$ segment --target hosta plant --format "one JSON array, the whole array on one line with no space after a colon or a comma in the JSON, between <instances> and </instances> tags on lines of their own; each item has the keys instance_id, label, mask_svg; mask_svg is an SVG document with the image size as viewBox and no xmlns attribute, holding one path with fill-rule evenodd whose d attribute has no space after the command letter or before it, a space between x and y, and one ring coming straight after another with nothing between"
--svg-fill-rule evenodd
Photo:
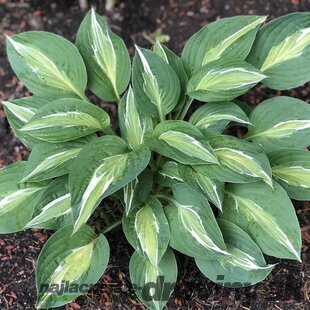
<instances>
[{"instance_id":1,"label":"hosta plant","mask_svg":"<svg viewBox=\"0 0 310 310\"><path fill-rule=\"evenodd\" d=\"M109 29L104 19L92 10L87 14L78 31L75 44L55 34L38 31L31 31L7 37L7 51L10 64L18 77L33 95L29 97L3 102L8 121L17 136L31 151L28 160L15 163L0 170L0 233L11 233L31 228L49 229L55 231L43 248L36 265L37 308L49 308L66 304L85 292L101 278L109 262L109 244L104 234L121 225L128 241L134 250L129 265L130 277L137 296L150 309L163 309L177 280L176 251L193 258L201 272L212 281L224 286L237 287L252 285L266 278L275 265L266 263L264 255L301 261L301 234L294 207L290 199L305 200L310 199L310 155L306 148L310 145L310 105L300 99L283 96L265 100L252 109L237 98L259 83L276 90L297 87L310 80L310 13L296 13L281 17L265 24L265 16L237 16L212 22L192 36L179 56L158 42L149 50L136 46L132 62L123 40ZM86 93L118 107L118 121L111 119L106 111L90 101L85 94Z\"/></svg>"}]
</instances>

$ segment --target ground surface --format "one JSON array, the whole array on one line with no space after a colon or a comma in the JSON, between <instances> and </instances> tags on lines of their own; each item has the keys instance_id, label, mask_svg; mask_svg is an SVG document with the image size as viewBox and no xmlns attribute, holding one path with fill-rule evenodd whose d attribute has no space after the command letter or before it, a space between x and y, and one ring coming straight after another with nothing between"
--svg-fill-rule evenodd
<instances>
[{"instance_id":1,"label":"ground surface","mask_svg":"<svg viewBox=\"0 0 310 310\"><path fill-rule=\"evenodd\" d=\"M270 19L294 11L310 11L310 2L305 0L274 0L264 1L218 0L190 1L172 0L168 1L158 0L130 1L118 1L112 12L106 12L102 1L88 1L97 7L97 11L108 18L110 24L115 31L123 36L132 53L133 42L143 46L151 46L145 37L160 28L170 36L169 47L180 53L185 40L202 26L220 17L242 14L268 14ZM309 243L310 239L309 222L309 203L295 203L297 214L301 224L303 239L303 264L282 260L269 277L262 283L250 288L230 290L222 288L204 278L195 266L194 262L181 255L177 255L179 275L175 291L168 304L168 309L306 309L310 298L309 277ZM76 1L12 1L0 0L0 99L10 99L22 97L28 94L21 83L17 81L9 67L4 48L4 34L12 34L28 30L45 30L55 32L73 40L79 24L84 14L80 9ZM34 274L35 261L41 248L48 237L47 232L31 230L22 233L0 236L0 309L34 309L35 297ZM107 237L111 245L111 259L106 273L90 293L67 306L67 309L142 309L141 305L134 295L130 283L128 273L128 263L132 250L119 229L108 234ZM26 159L29 153L20 144L10 131L0 104L0 167L17 160ZM259 86L243 98L249 103L254 105L265 99L280 93ZM308 83L303 87L283 93L309 101L310 87ZM114 116L115 108L102 103ZM277 261L269 259L269 263Z\"/></svg>"}]
</instances>

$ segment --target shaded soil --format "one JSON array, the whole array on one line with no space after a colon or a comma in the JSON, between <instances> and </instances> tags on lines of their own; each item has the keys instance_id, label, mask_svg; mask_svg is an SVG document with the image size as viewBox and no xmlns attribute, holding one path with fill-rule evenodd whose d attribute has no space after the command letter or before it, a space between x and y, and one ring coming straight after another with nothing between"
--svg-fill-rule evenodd
<instances>
[{"instance_id":1,"label":"shaded soil","mask_svg":"<svg viewBox=\"0 0 310 310\"><path fill-rule=\"evenodd\" d=\"M132 54L134 43L147 47L151 44L145 39L146 35L151 36L156 29L161 28L165 34L170 35L170 41L166 44L175 51L180 52L186 40L202 26L218 18L243 14L267 14L272 18L295 11L310 11L310 2L305 0L272 0L268 1L214 0L193 1L177 0L163 1L165 0L123 1L119 0L112 12L107 12L102 1L88 1L97 8L97 12L106 16L112 28L124 38ZM179 272L177 285L168 305L168 309L306 309L309 305L310 294L309 263L309 246L310 236L309 215L310 203L295 203L296 211L302 227L303 243L303 264L286 260L281 260L270 276L262 283L249 288L239 289L224 289L203 277L192 260L177 253ZM28 30L43 30L55 32L72 40L84 15L76 1L12 1L0 0L0 100L22 97L29 94L22 84L18 81L9 67L4 48L4 34L12 34ZM21 233L0 236L0 309L34 309L35 295L34 268L36 259L49 233L38 230L29 230ZM143 309L133 292L129 279L128 264L132 251L120 229L107 234L111 249L111 258L107 272L89 294L81 297L65 308L69 309ZM27 158L28 152L13 135L9 128L0 104L0 167ZM310 87L307 83L304 87L284 92L271 91L260 85L242 98L252 105L275 95L285 94L309 101ZM100 104L115 117L116 113L115 107L104 103ZM279 262L268 257L269 262Z\"/></svg>"}]
</instances>

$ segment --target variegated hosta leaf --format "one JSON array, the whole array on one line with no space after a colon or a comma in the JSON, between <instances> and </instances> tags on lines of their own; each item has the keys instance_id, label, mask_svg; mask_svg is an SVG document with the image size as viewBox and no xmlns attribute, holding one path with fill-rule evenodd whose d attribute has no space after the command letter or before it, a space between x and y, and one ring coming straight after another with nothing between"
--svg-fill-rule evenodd
<instances>
[{"instance_id":1,"label":"variegated hosta leaf","mask_svg":"<svg viewBox=\"0 0 310 310\"><path fill-rule=\"evenodd\" d=\"M68 174L70 170L73 161L76 157L81 149L85 145L96 137L95 135L91 135L83 138L78 139L78 140L55 144L44 142L40 142L35 145L31 152L26 164L25 170L23 176L23 182L28 181L35 182L49 179L63 175Z\"/></svg>"},{"instance_id":2,"label":"variegated hosta leaf","mask_svg":"<svg viewBox=\"0 0 310 310\"><path fill-rule=\"evenodd\" d=\"M57 229L63 226L70 224L72 225L71 204L71 199L68 186L68 180L67 175L56 179L49 184L37 201L35 207L36 210L30 222L26 226L25 228L32 228Z\"/></svg>"},{"instance_id":3,"label":"variegated hosta leaf","mask_svg":"<svg viewBox=\"0 0 310 310\"><path fill-rule=\"evenodd\" d=\"M309 151L305 150L280 149L272 152L268 155L272 168L272 172L274 177L286 191L291 199L302 200L306 201L310 200L310 155Z\"/></svg>"},{"instance_id":4,"label":"variegated hosta leaf","mask_svg":"<svg viewBox=\"0 0 310 310\"><path fill-rule=\"evenodd\" d=\"M275 265L266 265L264 257L261 251L248 234L241 229L236 225L228 221L222 220L218 220L218 223L223 235L228 251L230 255L215 260L201 259L196 259L196 264L203 274L217 284L227 287L244 287L253 285L265 279L272 270ZM219 280L218 275L224 276L222 280Z\"/></svg>"},{"instance_id":5,"label":"variegated hosta leaf","mask_svg":"<svg viewBox=\"0 0 310 310\"><path fill-rule=\"evenodd\" d=\"M176 260L173 252L169 247L161 260L157 268L156 268L145 258L140 255L136 252L134 252L130 260L129 268L131 281L134 287L136 293L139 298L146 307L151 310L159 310L163 309L173 291L177 278L177 273L178 273Z\"/></svg>"},{"instance_id":6,"label":"variegated hosta leaf","mask_svg":"<svg viewBox=\"0 0 310 310\"><path fill-rule=\"evenodd\" d=\"M123 187L123 198L126 216L136 207L142 203L149 195L151 191L153 183L153 179L151 174L149 170L145 169L139 176L132 181L127 184Z\"/></svg>"},{"instance_id":7,"label":"variegated hosta leaf","mask_svg":"<svg viewBox=\"0 0 310 310\"><path fill-rule=\"evenodd\" d=\"M41 252L38 260L36 269L37 303L37 309L57 307L61 306L73 300L89 290L100 278L103 274L107 266L109 258L109 246L105 237L101 233L98 237L90 226L85 226L78 232L72 236L72 227L66 226L54 233L44 246ZM70 287L66 290L62 289L65 283ZM79 290L73 288L79 287L83 284L83 291Z\"/></svg>"},{"instance_id":8,"label":"variegated hosta leaf","mask_svg":"<svg viewBox=\"0 0 310 310\"><path fill-rule=\"evenodd\" d=\"M185 183L186 183L191 187L202 194L219 209L222 210L222 206L224 195L224 183L217 180L212 179L206 175L198 172L189 166L179 165L179 172L181 176Z\"/></svg>"},{"instance_id":9,"label":"variegated hosta leaf","mask_svg":"<svg viewBox=\"0 0 310 310\"><path fill-rule=\"evenodd\" d=\"M192 125L184 121L164 121L157 125L153 133L153 137L148 142L153 150L162 155L170 158L184 164L189 164L218 163L216 156L213 150L206 139L205 139L200 131Z\"/></svg>"},{"instance_id":10,"label":"variegated hosta leaf","mask_svg":"<svg viewBox=\"0 0 310 310\"><path fill-rule=\"evenodd\" d=\"M9 233L21 231L29 221L34 213L36 201L37 201L48 184L47 182L33 183L20 183L26 163L24 162L17 162L1 169L0 170L0 233Z\"/></svg>"},{"instance_id":11,"label":"variegated hosta leaf","mask_svg":"<svg viewBox=\"0 0 310 310\"><path fill-rule=\"evenodd\" d=\"M223 135L217 135L209 138L210 143L214 150L221 165L206 165L192 166L196 171L210 177L224 182L241 183L253 182L261 179L272 187L271 168L267 157L260 148L250 143L231 136Z\"/></svg>"},{"instance_id":12,"label":"variegated hosta leaf","mask_svg":"<svg viewBox=\"0 0 310 310\"><path fill-rule=\"evenodd\" d=\"M138 253L148 259L151 264L156 268L157 268L160 263L162 257L166 251L170 240L170 232L169 225L161 204L156 198L150 196L141 206L136 208L127 216L123 216L123 226L124 232L128 241L135 249Z\"/></svg>"},{"instance_id":13,"label":"variegated hosta leaf","mask_svg":"<svg viewBox=\"0 0 310 310\"><path fill-rule=\"evenodd\" d=\"M9 37L7 37L7 52L10 63L14 71L18 77L34 95L53 98L77 96L81 98L85 98L84 92L87 84L87 72L82 58L77 49L72 43L60 36L48 32L38 31L29 31Z\"/></svg>"},{"instance_id":14,"label":"variegated hosta leaf","mask_svg":"<svg viewBox=\"0 0 310 310\"><path fill-rule=\"evenodd\" d=\"M110 30L105 20L99 15L95 13L94 9L91 9L82 22L78 31L77 36L76 44L83 58L86 65L88 76L88 86L97 96L106 101L115 101L119 99L121 94L125 91L129 82L131 70L130 58L126 47L122 39Z\"/></svg>"},{"instance_id":15,"label":"variegated hosta leaf","mask_svg":"<svg viewBox=\"0 0 310 310\"><path fill-rule=\"evenodd\" d=\"M110 119L108 114L100 108L88 102L79 99L67 98L66 98L53 101L40 108L30 121L25 124L21 129L22 132L25 132L37 139L53 143L65 142L77 139L103 129L110 125Z\"/></svg>"},{"instance_id":16,"label":"variegated hosta leaf","mask_svg":"<svg viewBox=\"0 0 310 310\"><path fill-rule=\"evenodd\" d=\"M216 60L216 61L209 63L194 73L194 75L190 78L187 89L189 96L204 102L210 101L219 102L217 101L231 100L247 92L251 88L266 77L263 73L251 65L241 60Z\"/></svg>"},{"instance_id":17,"label":"variegated hosta leaf","mask_svg":"<svg viewBox=\"0 0 310 310\"><path fill-rule=\"evenodd\" d=\"M20 130L35 114L40 108L49 101L46 99L34 96L30 96L14 100L10 102L6 101L2 102L7 119L11 127L15 134L21 141L25 145L31 149L39 140L32 137L27 133Z\"/></svg>"},{"instance_id":18,"label":"variegated hosta leaf","mask_svg":"<svg viewBox=\"0 0 310 310\"><path fill-rule=\"evenodd\" d=\"M181 58L165 46L163 45L158 41L154 44L153 49L153 51L158 55L171 66L176 73L180 82L180 93L181 93L179 101L177 105L173 110L177 110L182 107L185 101L186 97L186 92L188 80L188 78L184 68L183 62Z\"/></svg>"},{"instance_id":19,"label":"variegated hosta leaf","mask_svg":"<svg viewBox=\"0 0 310 310\"><path fill-rule=\"evenodd\" d=\"M122 139L112 136L104 136L93 141L83 148L74 162L71 169L69 177L69 184L72 201L72 212L74 220L74 230L77 231L88 219L96 207L98 206L102 199L117 191L125 185L135 179L145 168L148 164L150 159L150 151L146 146L142 145L135 151L128 151L126 144Z\"/></svg>"},{"instance_id":20,"label":"variegated hosta leaf","mask_svg":"<svg viewBox=\"0 0 310 310\"><path fill-rule=\"evenodd\" d=\"M283 188L274 181L274 190L262 182L256 182L247 184L232 184L227 187L227 196L225 197L222 218L234 223L247 232L258 245L265 254L281 258L296 259L300 261L301 239L300 229L293 205Z\"/></svg>"},{"instance_id":21,"label":"variegated hosta leaf","mask_svg":"<svg viewBox=\"0 0 310 310\"><path fill-rule=\"evenodd\" d=\"M289 148L302 149L310 145L310 105L302 100L284 96L267 99L259 104L252 112L249 118L252 124L249 128L247 138L262 147L267 152L278 149L285 148Z\"/></svg>"},{"instance_id":22,"label":"variegated hosta leaf","mask_svg":"<svg viewBox=\"0 0 310 310\"><path fill-rule=\"evenodd\" d=\"M178 163L173 161L168 161L163 164L156 177L156 181L159 185L167 187L171 187L175 184L178 183L183 182L178 170Z\"/></svg>"},{"instance_id":23,"label":"variegated hosta leaf","mask_svg":"<svg viewBox=\"0 0 310 310\"><path fill-rule=\"evenodd\" d=\"M119 123L122 135L132 149L136 148L143 144L144 136L152 131L153 124L152 123L152 119L143 115L138 111L136 99L131 87L130 87L128 91L121 101L120 101L118 109Z\"/></svg>"},{"instance_id":24,"label":"variegated hosta leaf","mask_svg":"<svg viewBox=\"0 0 310 310\"><path fill-rule=\"evenodd\" d=\"M193 257L206 258L204 257L215 258L228 254L223 238L212 211L206 198L202 195L184 183L179 183L174 186L173 189L174 198L170 199L170 204L164 209L168 219L170 227L171 238L170 243L171 247L186 255Z\"/></svg>"},{"instance_id":25,"label":"variegated hosta leaf","mask_svg":"<svg viewBox=\"0 0 310 310\"><path fill-rule=\"evenodd\" d=\"M207 134L221 133L231 121L239 124L246 125L250 124L247 116L243 110L235 104L231 102L225 102L211 103L211 102L202 106L195 111L190 118L189 122L196 126L200 130Z\"/></svg>"},{"instance_id":26,"label":"variegated hosta leaf","mask_svg":"<svg viewBox=\"0 0 310 310\"><path fill-rule=\"evenodd\" d=\"M294 88L302 85L310 80L310 70L309 66L310 56L310 12L292 13L273 20L259 30L251 52L248 57L248 61L257 67L269 77L262 82L268 87L274 89L283 89Z\"/></svg>"},{"instance_id":27,"label":"variegated hosta leaf","mask_svg":"<svg viewBox=\"0 0 310 310\"><path fill-rule=\"evenodd\" d=\"M177 104L180 96L180 83L174 70L159 56L153 52L142 48L136 47L136 54L133 61L133 74L132 79L133 87L139 110L144 114L148 116L153 116L158 115L162 121L166 115L173 110Z\"/></svg>"},{"instance_id":28,"label":"variegated hosta leaf","mask_svg":"<svg viewBox=\"0 0 310 310\"><path fill-rule=\"evenodd\" d=\"M182 53L182 58L184 62L187 73L191 76L193 72L199 70L204 65L212 61L222 58L236 59L241 60L245 59L250 51L259 27L265 20L266 16L235 16L237 17L224 18L209 24L193 35L186 44Z\"/></svg>"}]
</instances>

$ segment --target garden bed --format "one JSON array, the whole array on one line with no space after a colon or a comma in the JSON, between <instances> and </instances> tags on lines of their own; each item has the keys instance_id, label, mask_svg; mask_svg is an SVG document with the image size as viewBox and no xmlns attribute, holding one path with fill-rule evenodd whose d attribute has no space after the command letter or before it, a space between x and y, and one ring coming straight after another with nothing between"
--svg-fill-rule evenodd
<instances>
[{"instance_id":1,"label":"garden bed","mask_svg":"<svg viewBox=\"0 0 310 310\"><path fill-rule=\"evenodd\" d=\"M103 1L88 1L97 7L97 12L106 16L112 29L123 37L133 54L133 43L143 46L150 47L150 42L145 38L151 37L154 31L161 28L164 34L171 36L167 46L180 53L185 42L190 36L204 25L218 18L243 14L269 15L270 19L295 11L310 11L310 4L307 0L236 1L232 0L220 1L144 0L118 1L113 11L105 12ZM310 204L296 202L295 206L302 229L303 241L303 263L285 260L280 261L270 276L263 282L253 287L241 289L225 289L211 282L201 274L193 261L178 253L177 258L179 269L178 281L174 292L168 303L168 309L305 309L310 298L309 257L310 226L309 216ZM4 34L12 34L28 30L45 30L60 34L72 41L84 14L76 1L12 1L0 0L0 100L19 98L30 94L17 79L9 67L4 47ZM0 309L34 309L35 297L35 286L34 271L35 261L50 233L40 230L30 230L20 233L0 236ZM134 309L143 308L135 296L129 280L128 263L133 250L126 240L120 229L106 234L111 247L111 256L108 268L101 280L88 294L77 299L75 303L70 304L66 309ZM27 159L28 152L13 135L9 128L0 104L0 168L17 160ZM242 98L253 106L266 99L283 93L309 102L310 87L309 83L300 88L283 92L269 90L260 85ZM96 101L108 111L112 116L116 117L116 107L112 105ZM276 262L279 260L268 258L268 262ZM115 130L118 125L114 122Z\"/></svg>"}]
</instances>

